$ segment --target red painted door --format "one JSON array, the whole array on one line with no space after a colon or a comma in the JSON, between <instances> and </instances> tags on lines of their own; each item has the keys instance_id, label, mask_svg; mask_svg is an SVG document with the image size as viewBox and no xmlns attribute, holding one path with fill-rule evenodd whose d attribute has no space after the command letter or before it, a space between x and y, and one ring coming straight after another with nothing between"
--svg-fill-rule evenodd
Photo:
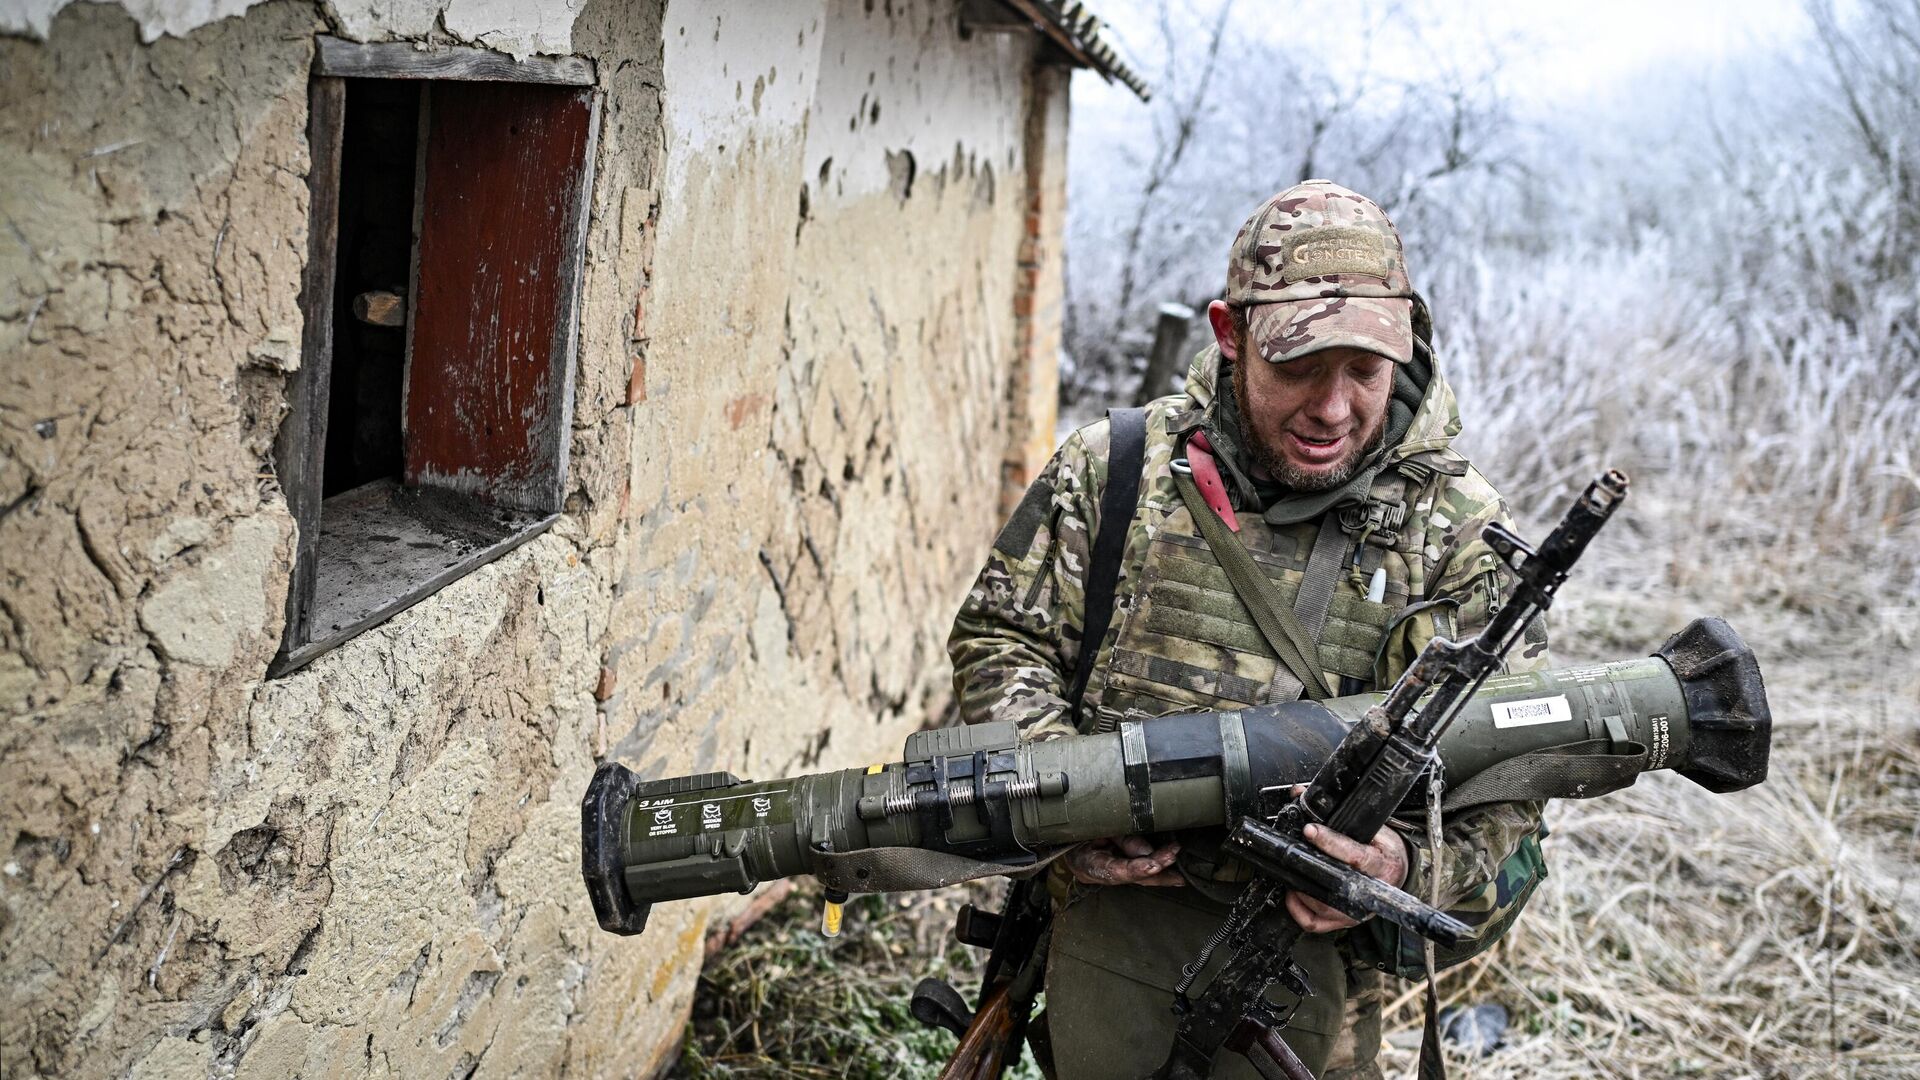
<instances>
[{"instance_id":1,"label":"red painted door","mask_svg":"<svg viewBox=\"0 0 1920 1080\"><path fill-rule=\"evenodd\" d=\"M405 414L405 483L459 490L520 510L559 510L565 476L576 302L590 175L594 109L590 90L506 83L467 83L430 86L419 193L414 303L411 312Z\"/></svg>"}]
</instances>

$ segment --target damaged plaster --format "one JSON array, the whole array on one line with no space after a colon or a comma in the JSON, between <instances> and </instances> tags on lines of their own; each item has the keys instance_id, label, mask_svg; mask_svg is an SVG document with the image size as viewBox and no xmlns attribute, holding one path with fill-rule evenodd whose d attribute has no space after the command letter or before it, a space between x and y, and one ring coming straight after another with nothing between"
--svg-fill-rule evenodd
<instances>
[{"instance_id":1,"label":"damaged plaster","mask_svg":"<svg viewBox=\"0 0 1920 1080\"><path fill-rule=\"evenodd\" d=\"M616 673L608 716L632 718L610 733L615 745L656 772L724 767L755 776L895 752L912 719L943 707L949 674L940 643L987 539L959 525L997 518L1002 453L1026 435L1006 414L1014 361L1016 267L1026 218L1018 181L996 184L988 175L1021 176L1029 39L986 35L960 40L953 5L829 0L746 17L724 2L674 3L667 10L665 67L668 85L699 88L667 99L665 189L682 197L661 207L655 262L682 272L657 280L646 299L644 417L674 438L635 448L631 501L645 511L624 565L609 663ZM887 183L846 185L844 175L872 176L906 145L935 147L906 197ZM739 696L740 667L774 664L791 673L761 698ZM787 715L819 736L798 744L760 719ZM898 120L873 120L876 94L900 103Z\"/></svg>"},{"instance_id":2,"label":"damaged plaster","mask_svg":"<svg viewBox=\"0 0 1920 1080\"><path fill-rule=\"evenodd\" d=\"M237 522L227 542L200 558L192 568L170 576L154 587L140 607L139 621L165 660L219 669L231 663L238 649L259 635L268 622L268 596L273 565L286 559L285 530L269 519L254 516ZM172 528L153 545L154 554L165 552L177 538Z\"/></svg>"},{"instance_id":3,"label":"damaged plaster","mask_svg":"<svg viewBox=\"0 0 1920 1080\"><path fill-rule=\"evenodd\" d=\"M323 0L322 9L334 32L348 39L367 42L418 40L484 47L511 54L518 60L535 54L564 55L573 52L572 28L585 0L551 0L530 4L519 0ZM137 22L142 42L151 43L164 36L183 37L218 21L241 15L264 0L114 0ZM0 33L45 39L56 15L76 0L0 0Z\"/></svg>"},{"instance_id":4,"label":"damaged plaster","mask_svg":"<svg viewBox=\"0 0 1920 1080\"><path fill-rule=\"evenodd\" d=\"M6 0L0 55L0 572L0 1036L0 1061L29 1075L654 1075L682 1030L710 922L724 925L746 897L660 906L641 940L601 933L579 882L579 796L602 756L655 775L718 767L758 776L888 756L947 701L946 625L992 536L1006 456L1034 434L1019 410L1022 321L1033 43L1022 35L958 37L958 0L829 0L749 9L715 0L336 4L29 4ZM603 99L581 305L566 511L552 529L286 677L265 678L280 635L294 528L271 456L304 331L298 291L308 249L308 71L321 32L570 53L594 60Z\"/></svg>"},{"instance_id":5,"label":"damaged plaster","mask_svg":"<svg viewBox=\"0 0 1920 1080\"><path fill-rule=\"evenodd\" d=\"M610 399L627 378L623 349L582 351L569 514L551 531L288 677L264 679L280 635L293 528L270 459L302 328L298 292L307 241L307 82L315 36L332 28L316 7L281 0L147 45L131 16L113 5L75 4L53 17L44 42L0 38L0 269L0 714L0 843L13 872L0 877L0 1057L9 1075L442 1075L500 1068L613 1073L612 1061L648 1062L666 1049L672 1005L624 993L655 970L596 931L578 877L578 796L590 774L628 426ZM609 1L590 5L577 22L596 54L625 61L606 81L603 175L620 184L651 171L659 113L659 24ZM640 268L616 266L611 218L595 214L582 301L583 342L627 317Z\"/></svg>"}]
</instances>

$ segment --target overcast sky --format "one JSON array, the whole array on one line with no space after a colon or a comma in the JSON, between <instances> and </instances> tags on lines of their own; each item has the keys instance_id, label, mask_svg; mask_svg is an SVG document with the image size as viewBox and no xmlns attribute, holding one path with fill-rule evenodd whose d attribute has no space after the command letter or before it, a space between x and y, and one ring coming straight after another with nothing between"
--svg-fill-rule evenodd
<instances>
[{"instance_id":1,"label":"overcast sky","mask_svg":"<svg viewBox=\"0 0 1920 1080\"><path fill-rule=\"evenodd\" d=\"M1685 85L1729 60L1785 43L1804 33L1809 23L1799 0L1585 0L1581 2L1541 2L1537 0L1419 0L1409 5L1432 28L1427 37L1432 47L1468 64L1490 47L1508 55L1505 71L1516 100L1542 107L1593 100L1645 80ZM1382 9L1381 0L1350 0L1337 8L1290 0L1240 0L1234 19L1243 26L1266 15L1278 48L1305 35L1322 48L1339 48L1342 22L1327 17L1332 10ZM1160 39L1152 21L1156 0L1099 0L1093 5L1134 67L1152 71ZM1124 91L1084 75L1075 85L1077 104L1098 109L1115 104ZM1206 34L1204 12L1214 8L1214 0L1194 0L1193 34L1198 41ZM1288 16L1301 19L1302 31L1281 29ZM1409 51L1402 62L1413 63L1420 59ZM1172 0L1178 11L1187 0ZM1394 58L1383 47L1382 60Z\"/></svg>"},{"instance_id":2,"label":"overcast sky","mask_svg":"<svg viewBox=\"0 0 1920 1080\"><path fill-rule=\"evenodd\" d=\"M1460 44L1470 48L1477 39L1507 37L1535 42L1535 47L1514 57L1514 78L1528 80L1542 97L1590 97L1650 73L1671 69L1676 74L1701 73L1727 60L1789 41L1809 26L1799 0L1610 0L1604 3L1541 3L1524 0L1484 0L1474 5L1455 0L1428 9L1459 16L1439 25L1461 27Z\"/></svg>"}]
</instances>

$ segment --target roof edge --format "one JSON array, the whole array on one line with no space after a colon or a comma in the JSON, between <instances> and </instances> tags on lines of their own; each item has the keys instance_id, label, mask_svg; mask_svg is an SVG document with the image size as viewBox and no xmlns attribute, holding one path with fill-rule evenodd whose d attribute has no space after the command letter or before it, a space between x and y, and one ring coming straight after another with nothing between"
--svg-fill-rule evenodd
<instances>
[{"instance_id":1,"label":"roof edge","mask_svg":"<svg viewBox=\"0 0 1920 1080\"><path fill-rule=\"evenodd\" d=\"M1055 42L1078 64L1094 70L1110 82L1118 81L1127 87L1143 102L1151 100L1151 87L1123 61L1102 32L1103 22L1080 0L998 0L1002 4L1028 20L1036 30Z\"/></svg>"}]
</instances>

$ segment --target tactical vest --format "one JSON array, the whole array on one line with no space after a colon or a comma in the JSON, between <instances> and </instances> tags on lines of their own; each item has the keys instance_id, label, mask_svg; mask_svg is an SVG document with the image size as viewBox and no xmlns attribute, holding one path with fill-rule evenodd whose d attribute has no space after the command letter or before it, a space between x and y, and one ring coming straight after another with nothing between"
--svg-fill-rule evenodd
<instances>
[{"instance_id":1,"label":"tactical vest","mask_svg":"<svg viewBox=\"0 0 1920 1080\"><path fill-rule=\"evenodd\" d=\"M1281 666L1184 505L1141 506L1135 522L1149 537L1145 559L1124 600L1123 617L1086 728L1111 731L1120 721L1192 711L1240 708L1296 695L1289 680L1275 681ZM1344 532L1345 553L1318 641L1318 659L1330 686L1356 692L1385 684L1383 641L1437 572L1441 553L1426 546L1425 516L1447 475L1466 470L1462 460L1452 456L1432 464L1410 459L1380 473L1363 502L1334 511L1326 526ZM1239 538L1275 587L1282 603L1295 603L1322 520L1270 527L1257 513L1241 512ZM1445 604L1433 609L1437 632L1452 635ZM1377 570L1385 582L1377 601L1367 599Z\"/></svg>"}]
</instances>

